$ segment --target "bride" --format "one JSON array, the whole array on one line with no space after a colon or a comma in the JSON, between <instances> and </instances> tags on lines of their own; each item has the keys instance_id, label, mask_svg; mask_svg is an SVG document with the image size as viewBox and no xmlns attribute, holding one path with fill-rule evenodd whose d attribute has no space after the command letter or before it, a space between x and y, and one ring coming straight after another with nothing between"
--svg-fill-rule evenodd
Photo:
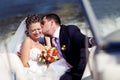
<instances>
[{"instance_id":1,"label":"bride","mask_svg":"<svg viewBox=\"0 0 120 80\"><path fill-rule=\"evenodd\" d=\"M40 55L42 50L44 49L44 45L39 42L39 39L42 35L43 37L40 21L40 19L38 15L32 15L28 16L25 20L24 19L21 23L13 38L13 40L9 43L8 47L8 51L14 53L15 53L19 52L20 54L20 58L22 62L24 67L24 71L26 76L26 80L59 80L60 76L65 73L66 70L70 68L65 63L64 59L61 59L57 61L50 64L49 66L45 65L41 65L37 63L37 59L38 55ZM47 47L51 47L50 40L49 38L45 38L46 40L46 45ZM13 44L14 43L16 44Z\"/></svg>"}]
</instances>

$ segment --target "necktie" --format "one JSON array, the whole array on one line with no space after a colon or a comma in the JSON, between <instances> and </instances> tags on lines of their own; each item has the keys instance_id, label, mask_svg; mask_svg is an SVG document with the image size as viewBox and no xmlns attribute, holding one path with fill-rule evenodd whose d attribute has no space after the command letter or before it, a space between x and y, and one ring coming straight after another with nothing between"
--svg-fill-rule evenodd
<instances>
[{"instance_id":1,"label":"necktie","mask_svg":"<svg viewBox=\"0 0 120 80\"><path fill-rule=\"evenodd\" d=\"M63 58L63 56L61 52L60 47L59 39L55 37L53 37L52 40L52 44L58 49L60 58ZM65 62L68 66L69 67L71 68L72 66L68 63L65 61Z\"/></svg>"},{"instance_id":2,"label":"necktie","mask_svg":"<svg viewBox=\"0 0 120 80\"><path fill-rule=\"evenodd\" d=\"M61 56L62 56L60 49L59 39L55 37L53 37L52 40L52 44L58 49L60 57Z\"/></svg>"},{"instance_id":3,"label":"necktie","mask_svg":"<svg viewBox=\"0 0 120 80\"><path fill-rule=\"evenodd\" d=\"M53 39L52 37L52 42L55 47L59 50L60 50L59 43L58 42L58 38L54 37Z\"/></svg>"}]
</instances>

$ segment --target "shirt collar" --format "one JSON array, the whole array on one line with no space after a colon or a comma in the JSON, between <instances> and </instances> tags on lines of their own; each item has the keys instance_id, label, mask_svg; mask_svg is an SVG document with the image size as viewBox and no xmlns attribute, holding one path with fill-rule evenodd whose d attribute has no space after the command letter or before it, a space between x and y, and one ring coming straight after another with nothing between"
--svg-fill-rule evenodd
<instances>
[{"instance_id":1,"label":"shirt collar","mask_svg":"<svg viewBox=\"0 0 120 80\"><path fill-rule=\"evenodd\" d=\"M59 26L55 32L54 31L53 37L59 38L60 27Z\"/></svg>"}]
</instances>

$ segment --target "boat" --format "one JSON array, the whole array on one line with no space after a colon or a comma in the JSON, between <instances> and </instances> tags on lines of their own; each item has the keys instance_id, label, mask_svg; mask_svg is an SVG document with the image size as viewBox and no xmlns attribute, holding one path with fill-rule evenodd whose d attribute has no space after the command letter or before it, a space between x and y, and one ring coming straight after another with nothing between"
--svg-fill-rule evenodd
<instances>
[{"instance_id":1,"label":"boat","mask_svg":"<svg viewBox=\"0 0 120 80\"><path fill-rule=\"evenodd\" d=\"M72 21L66 23L68 24L72 23L76 24L75 23L74 21L79 20L83 23L78 24L81 25L85 25L84 23L88 22L87 23L87 27L88 29L94 37L96 42L96 45L91 48L89 56L86 58L88 61L86 67L86 68L82 77L82 80L120 80L120 75L119 77L120 69L120 53L120 36L119 38L120 30L120 8L119 6L120 0L110 0L105 2L104 0L66 0L62 1L60 0L56 0L60 3L55 2L57 1L55 0L52 1L46 0L46 2L43 0L36 0L36 2L31 0L27 1L21 0L16 0L12 4L10 0L1 0L0 17L0 28L1 26L0 32L1 30L0 39L0 79L3 80L24 80L25 76L22 75L25 75L21 71L23 68L22 64L20 60L16 54L5 54L8 53L6 46L9 42L17 27L12 28L14 27L12 26L18 26L22 19L23 20L26 15L36 13L40 15L42 15L49 12L55 12L61 15L62 18L65 18L65 21L71 20ZM7 29L12 32L8 33L6 30ZM74 14L73 17L71 17L71 14ZM13 63L17 64L19 65L13 65ZM60 5L58 6L52 6L54 5ZM75 20L74 17L78 17ZM80 16L83 14L85 16ZM87 22L84 22L84 18L85 20ZM72 3L76 3L75 5ZM76 10L76 14L74 13ZM88 55L87 52L86 55ZM62 3L65 2L64 4ZM68 12L71 11L73 12Z\"/></svg>"},{"instance_id":2,"label":"boat","mask_svg":"<svg viewBox=\"0 0 120 80\"><path fill-rule=\"evenodd\" d=\"M119 65L120 67L119 59L120 61L120 36L119 38L120 30L120 25L119 27L120 21L120 11L118 11L120 8L118 5L119 1L120 0L111 1L113 0L111 0L104 2L104 0L97 1L95 0L80 0L80 4L84 13L86 20L94 37L95 37L96 43L96 45L92 50L90 54L88 62L88 66L86 66L86 69L84 74L82 80L120 80L120 75L119 77L120 70ZM114 14L116 13L117 15Z\"/></svg>"}]
</instances>

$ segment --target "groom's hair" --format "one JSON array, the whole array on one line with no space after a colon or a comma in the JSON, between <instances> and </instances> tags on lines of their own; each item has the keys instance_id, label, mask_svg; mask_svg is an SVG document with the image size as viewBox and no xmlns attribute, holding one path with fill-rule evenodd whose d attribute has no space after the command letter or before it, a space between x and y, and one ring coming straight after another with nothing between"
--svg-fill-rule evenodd
<instances>
[{"instance_id":1,"label":"groom's hair","mask_svg":"<svg viewBox=\"0 0 120 80\"><path fill-rule=\"evenodd\" d=\"M28 15L26 21L26 28L28 29L31 24L33 23L40 22L40 17L38 15L34 14L32 15Z\"/></svg>"},{"instance_id":2,"label":"groom's hair","mask_svg":"<svg viewBox=\"0 0 120 80\"><path fill-rule=\"evenodd\" d=\"M60 25L61 23L60 17L56 14L55 13L51 13L49 14L43 15L41 18L41 24L45 24L44 23L43 20L43 19L45 16L48 21L53 19L54 20L56 24ZM43 23L42 23L42 22L43 22Z\"/></svg>"}]
</instances>

